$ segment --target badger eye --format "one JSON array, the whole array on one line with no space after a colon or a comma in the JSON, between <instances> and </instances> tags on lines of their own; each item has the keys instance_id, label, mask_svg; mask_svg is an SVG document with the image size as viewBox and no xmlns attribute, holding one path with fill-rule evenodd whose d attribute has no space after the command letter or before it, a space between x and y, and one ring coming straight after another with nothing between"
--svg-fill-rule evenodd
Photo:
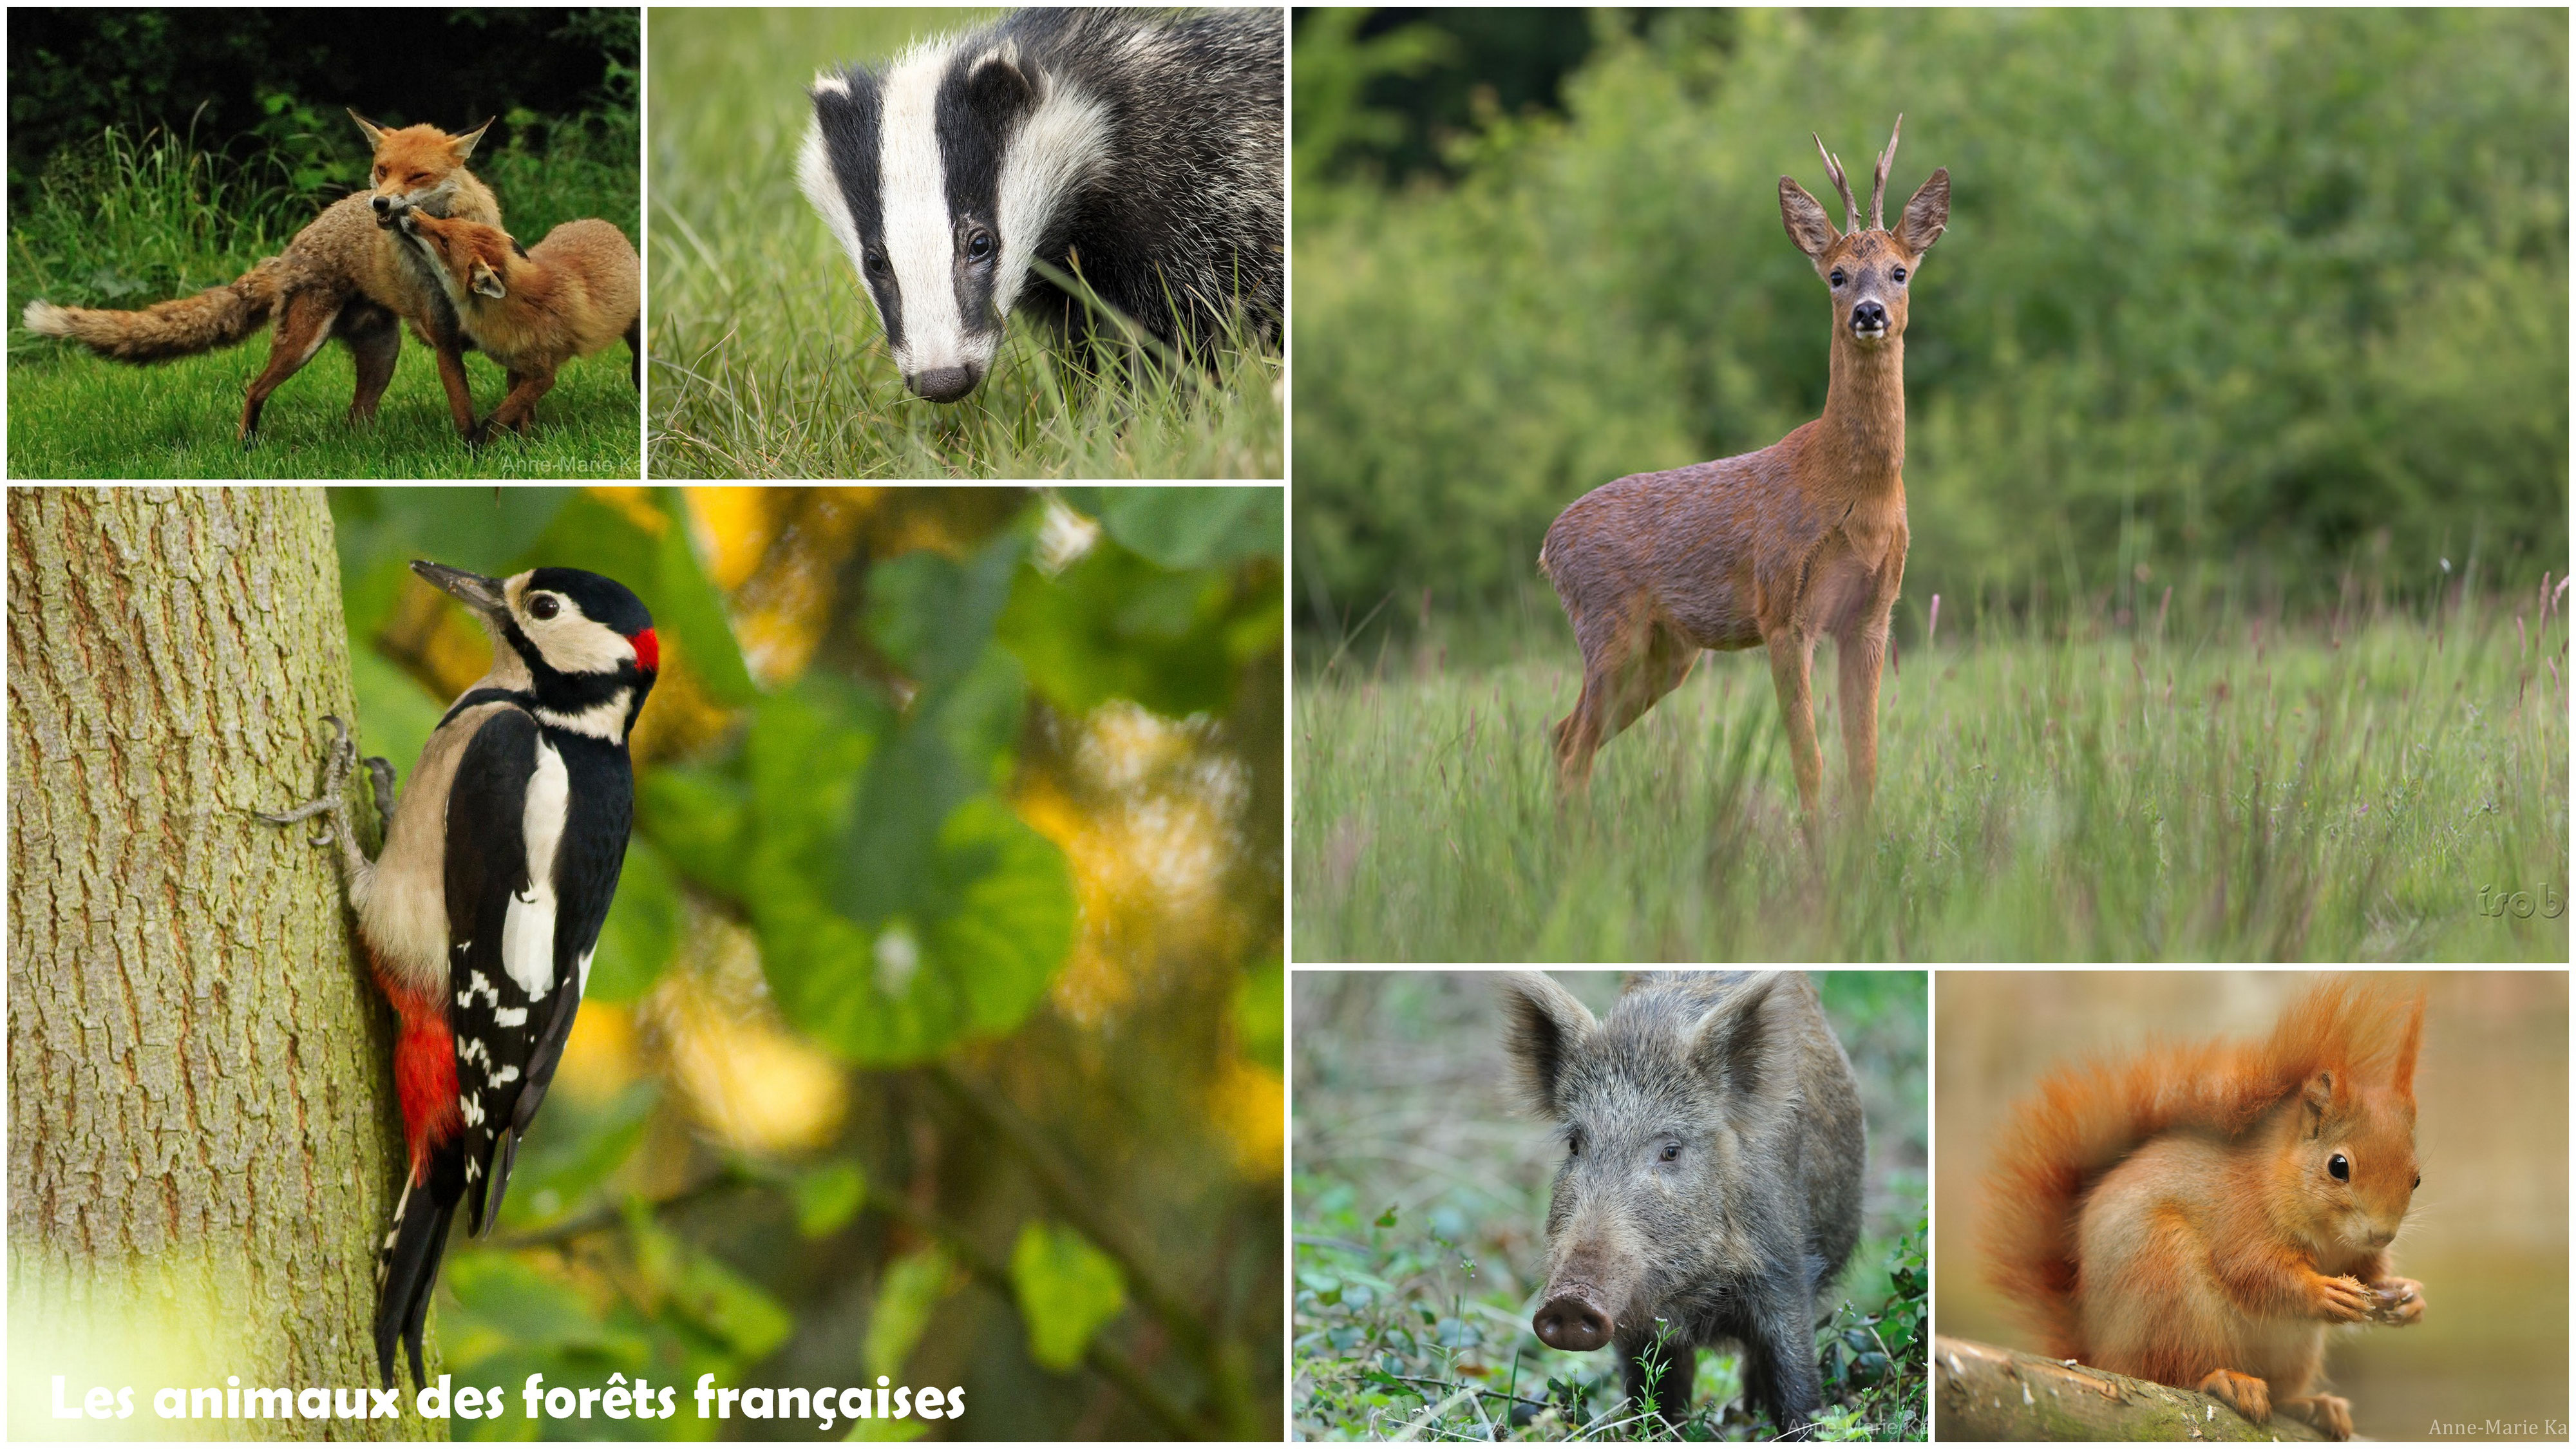
<instances>
[{"instance_id":1,"label":"badger eye","mask_svg":"<svg viewBox=\"0 0 2576 1449\"><path fill-rule=\"evenodd\" d=\"M2328 1166L2329 1174L2338 1181L2348 1181L2350 1176L2350 1166L2348 1158L2339 1152L2331 1157Z\"/></svg>"},{"instance_id":2,"label":"badger eye","mask_svg":"<svg viewBox=\"0 0 2576 1449\"><path fill-rule=\"evenodd\" d=\"M995 250L995 243L992 234L978 227L970 236L967 245L967 254L970 261L980 262L989 258Z\"/></svg>"},{"instance_id":3,"label":"badger eye","mask_svg":"<svg viewBox=\"0 0 2576 1449\"><path fill-rule=\"evenodd\" d=\"M1841 268L1835 268L1830 275L1830 283L1834 288L1839 288L1845 285L1847 279L1846 274Z\"/></svg>"},{"instance_id":4,"label":"badger eye","mask_svg":"<svg viewBox=\"0 0 2576 1449\"><path fill-rule=\"evenodd\" d=\"M1907 279L1907 271L1904 267L1900 266L1893 269L1892 276L1894 281L1901 284Z\"/></svg>"},{"instance_id":5,"label":"badger eye","mask_svg":"<svg viewBox=\"0 0 2576 1449\"><path fill-rule=\"evenodd\" d=\"M1668 1163L1677 1161L1681 1153L1681 1145L1677 1142L1667 1142L1663 1145L1660 1155L1660 1161Z\"/></svg>"},{"instance_id":6,"label":"badger eye","mask_svg":"<svg viewBox=\"0 0 2576 1449\"><path fill-rule=\"evenodd\" d=\"M890 263L882 253L871 252L866 255L865 262L867 270L873 274L881 277L889 275L891 271Z\"/></svg>"},{"instance_id":7,"label":"badger eye","mask_svg":"<svg viewBox=\"0 0 2576 1449\"><path fill-rule=\"evenodd\" d=\"M560 604L556 597L548 594L538 594L529 601L528 610L531 616L541 621L550 620L556 617L560 610Z\"/></svg>"}]
</instances>

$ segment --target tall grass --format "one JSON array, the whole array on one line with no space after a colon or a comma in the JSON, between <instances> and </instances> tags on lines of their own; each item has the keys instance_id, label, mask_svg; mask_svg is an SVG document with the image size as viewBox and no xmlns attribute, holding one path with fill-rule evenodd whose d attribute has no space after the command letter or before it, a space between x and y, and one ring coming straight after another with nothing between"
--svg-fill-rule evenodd
<instances>
[{"instance_id":1,"label":"tall grass","mask_svg":"<svg viewBox=\"0 0 2576 1449\"><path fill-rule=\"evenodd\" d=\"M16 325L27 300L132 309L230 281L281 250L314 215L363 180L363 160L348 164L345 183L317 193L294 187L290 158L270 150L235 161L182 134L112 130L54 157L9 232L9 467L13 478L518 477L636 477L640 472L639 404L622 346L567 367L540 407L535 434L468 450L455 436L430 350L409 334L374 425L354 428L345 419L354 380L346 349L329 345L270 399L255 447L238 447L234 433L244 393L269 356L265 329L235 347L141 368L97 358L75 345L32 336ZM634 236L639 181L632 119L601 115L545 123L542 142L531 141L539 119L527 118L476 158L476 170L499 197L506 225L525 242L574 217L603 216ZM496 408L507 386L497 363L469 352L466 367L480 414Z\"/></svg>"},{"instance_id":2,"label":"tall grass","mask_svg":"<svg viewBox=\"0 0 2576 1449\"><path fill-rule=\"evenodd\" d=\"M1717 655L1600 755L1589 797L1558 804L1548 734L1576 695L1579 661L1563 626L1529 633L1505 663L1452 670L1432 651L1333 654L1310 670L1295 699L1294 947L1300 960L2567 960L2568 654L2563 580L2496 598L2456 592L2421 610L2361 602L2303 624L2240 606L2129 622L2078 611L1902 650L1882 689L1879 790L1873 819L1849 818L1830 664L1818 670L1830 827L1805 843L1770 678L1758 660Z\"/></svg>"},{"instance_id":3,"label":"tall grass","mask_svg":"<svg viewBox=\"0 0 2576 1449\"><path fill-rule=\"evenodd\" d=\"M819 68L894 54L913 39L984 19L981 11L657 10L651 36L654 197L650 312L652 468L656 476L765 477L1275 478L1284 469L1283 370L1278 357L1239 330L1215 347L1215 367L1108 364L1059 356L1043 332L1017 323L992 375L966 401L942 407L908 394L854 270L796 187L795 158L809 114L805 88Z\"/></svg>"}]
</instances>

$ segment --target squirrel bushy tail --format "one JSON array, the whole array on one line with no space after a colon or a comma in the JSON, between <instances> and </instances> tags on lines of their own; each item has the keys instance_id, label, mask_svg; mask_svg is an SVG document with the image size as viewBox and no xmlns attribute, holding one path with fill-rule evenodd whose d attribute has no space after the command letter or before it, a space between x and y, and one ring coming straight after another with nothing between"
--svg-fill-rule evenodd
<instances>
[{"instance_id":1,"label":"squirrel bushy tail","mask_svg":"<svg viewBox=\"0 0 2576 1449\"><path fill-rule=\"evenodd\" d=\"M2264 1041L2151 1045L2131 1059L2057 1068L2012 1112L1988 1177L1983 1253L1987 1277L2037 1328L2051 1357L2086 1358L2075 1316L2077 1218L2084 1196L2101 1177L2149 1139L2181 1127L2238 1136L2319 1072L2344 1072L2366 1081L2388 1081L2409 1100L2422 1016L2422 998L2375 983L2340 979L2321 982L2291 1003Z\"/></svg>"},{"instance_id":2,"label":"squirrel bushy tail","mask_svg":"<svg viewBox=\"0 0 2576 1449\"><path fill-rule=\"evenodd\" d=\"M127 363L147 363L206 352L241 342L269 320L279 296L273 257L234 281L134 311L64 307L40 300L26 304L23 324L35 334L76 339L101 356Z\"/></svg>"}]
</instances>

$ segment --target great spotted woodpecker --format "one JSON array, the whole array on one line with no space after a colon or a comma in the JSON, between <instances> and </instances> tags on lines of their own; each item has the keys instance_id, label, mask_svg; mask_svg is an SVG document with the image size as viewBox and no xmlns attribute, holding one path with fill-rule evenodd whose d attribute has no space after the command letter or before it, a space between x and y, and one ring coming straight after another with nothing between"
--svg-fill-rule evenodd
<instances>
[{"instance_id":1,"label":"great spotted woodpecker","mask_svg":"<svg viewBox=\"0 0 2576 1449\"><path fill-rule=\"evenodd\" d=\"M413 570L478 612L495 644L492 670L454 701L425 747L397 806L384 760L366 761L389 820L380 854L368 861L350 827L344 788L356 753L340 720L322 798L268 819L282 824L325 815L315 846L338 842L349 896L375 976L401 1019L393 1069L409 1147L407 1182L379 1255L375 1340L386 1387L392 1388L397 1340L421 1381L423 1319L459 1201L479 1236L497 1219L517 1147L543 1100L571 1029L629 840L633 793L628 737L658 672L659 650L647 608L622 584L588 571L544 567L501 580L416 560Z\"/></svg>"}]
</instances>

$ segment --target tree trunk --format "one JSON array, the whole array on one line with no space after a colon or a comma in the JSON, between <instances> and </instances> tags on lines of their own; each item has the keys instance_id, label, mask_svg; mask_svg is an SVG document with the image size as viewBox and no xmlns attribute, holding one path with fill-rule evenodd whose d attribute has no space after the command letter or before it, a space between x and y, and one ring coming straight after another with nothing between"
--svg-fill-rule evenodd
<instances>
[{"instance_id":1,"label":"tree trunk","mask_svg":"<svg viewBox=\"0 0 2576 1449\"><path fill-rule=\"evenodd\" d=\"M1959 1338L1936 1336L1932 1358L1937 1387L1937 1435L1944 1440L2086 1439L2103 1440L2316 1441L2324 1437L2304 1421L2275 1411L2268 1424L2255 1425L2208 1395Z\"/></svg>"},{"instance_id":2,"label":"tree trunk","mask_svg":"<svg viewBox=\"0 0 2576 1449\"><path fill-rule=\"evenodd\" d=\"M308 830L253 819L314 795L331 734L324 715L355 719L332 523L315 489L12 489L9 510L9 1202L12 1435L375 1437L423 1430L405 1393L401 1419L160 1417L159 1389L355 1387L372 1382L373 1253L398 1181L402 1141L389 1087L390 1021L358 958L331 854L307 845ZM130 1418L58 1424L53 1376L76 1409L89 1388L132 1389Z\"/></svg>"}]
</instances>

